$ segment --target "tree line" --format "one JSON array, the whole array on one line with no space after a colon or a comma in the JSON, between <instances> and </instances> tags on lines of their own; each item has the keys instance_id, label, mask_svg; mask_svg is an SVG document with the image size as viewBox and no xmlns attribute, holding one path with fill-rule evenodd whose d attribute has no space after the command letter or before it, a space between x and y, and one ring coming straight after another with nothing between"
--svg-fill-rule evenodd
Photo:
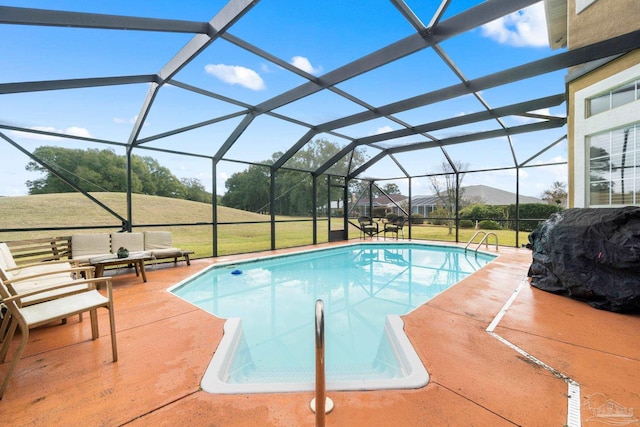
<instances>
[{"instance_id":1,"label":"tree line","mask_svg":"<svg viewBox=\"0 0 640 427\"><path fill-rule=\"evenodd\" d=\"M271 176L271 165L282 156L282 152L273 153L272 158L258 165L251 165L245 170L231 175L225 182L226 192L220 201L222 205L248 211L262 213L273 212L278 215L308 216L313 213L313 179L310 172L319 168L341 149L338 145L325 139L317 139L308 143L285 163L284 167L278 170L275 175L275 182L273 207L270 206ZM317 207L327 207L327 200L342 200L343 192L338 185L344 180L337 180L334 188L326 175L316 180ZM357 149L352 154L336 162L326 173L344 176L350 170L363 164L367 159Z\"/></svg>"},{"instance_id":2,"label":"tree line","mask_svg":"<svg viewBox=\"0 0 640 427\"><path fill-rule=\"evenodd\" d=\"M276 215L311 215L313 211L313 179L310 172L315 171L338 152L341 147L324 139L318 139L310 142L293 156L275 175L275 193L274 206L270 206L271 176L271 165L282 156L282 152L273 153L272 158L259 164L249 165L244 171L232 174L225 182L226 192L218 200L221 205L248 211L266 213L273 209ZM127 192L127 172L126 157L115 153L112 149L72 149L50 146L40 146L33 152L34 156L56 171L50 170L42 164L33 160L26 165L27 171L44 173L41 178L27 181L26 185L30 194L75 192L74 186L89 192ZM208 203L212 203L212 194L206 191L201 182L194 178L179 179L152 157L131 155L131 190L135 193L190 200ZM326 207L328 190L331 189L331 200L339 200L344 193L337 187L332 186L325 175L316 181L317 205ZM363 164L366 158L357 150L332 166L328 172L343 176L350 170Z\"/></svg>"},{"instance_id":3,"label":"tree line","mask_svg":"<svg viewBox=\"0 0 640 427\"><path fill-rule=\"evenodd\" d=\"M33 151L34 156L56 171L55 173L32 159L26 166L26 170L43 173L44 177L26 182L29 194L63 193L77 191L65 181L88 192L127 192L127 173L126 156L118 155L111 149L72 149L50 146L42 146ZM207 203L212 203L212 194L206 191L204 186L197 178L187 178L179 179L152 157L131 155L131 188L133 193L144 194L183 199Z\"/></svg>"}]
</instances>

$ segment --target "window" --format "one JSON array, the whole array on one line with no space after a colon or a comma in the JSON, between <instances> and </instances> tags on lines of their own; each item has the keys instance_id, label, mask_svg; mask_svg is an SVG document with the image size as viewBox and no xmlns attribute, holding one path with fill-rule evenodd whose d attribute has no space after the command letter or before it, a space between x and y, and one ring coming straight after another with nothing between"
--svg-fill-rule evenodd
<instances>
[{"instance_id":1,"label":"window","mask_svg":"<svg viewBox=\"0 0 640 427\"><path fill-rule=\"evenodd\" d=\"M589 166L589 206L628 205L640 204L640 122L629 127L613 130L594 135L588 138L589 142L588 146L589 150L588 158Z\"/></svg>"},{"instance_id":2,"label":"window","mask_svg":"<svg viewBox=\"0 0 640 427\"><path fill-rule=\"evenodd\" d=\"M587 99L587 117L595 115L632 102L640 99L640 80L636 80L603 93Z\"/></svg>"}]
</instances>

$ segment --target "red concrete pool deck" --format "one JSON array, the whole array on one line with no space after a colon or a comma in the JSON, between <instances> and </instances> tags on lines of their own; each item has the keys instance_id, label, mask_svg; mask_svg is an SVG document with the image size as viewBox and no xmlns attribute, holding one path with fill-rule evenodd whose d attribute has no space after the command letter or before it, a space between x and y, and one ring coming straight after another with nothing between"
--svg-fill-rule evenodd
<instances>
[{"instance_id":1,"label":"red concrete pool deck","mask_svg":"<svg viewBox=\"0 0 640 427\"><path fill-rule=\"evenodd\" d=\"M568 409L571 399L583 426L640 425L640 317L597 310L584 303L538 290L525 283L491 334L486 330L525 278L531 259L530 250L500 247L500 258L404 317L406 332L431 376L429 384L421 389L349 392L327 391L336 407L326 418L326 426L565 426L568 422ZM308 409L313 392L239 395L213 395L200 390L200 382L222 336L223 322L166 292L168 287L212 264L242 257L195 260L190 265L148 267L148 283L144 283L131 272L114 276L116 320L119 361L112 364L107 313L100 313L100 339L92 342L88 319L81 323L74 317L65 325L56 324L34 330L21 361L0 404L0 424L15 426L120 426L314 426L316 416ZM566 377L578 383L579 395L570 394ZM6 372L7 363L0 365L0 376Z\"/></svg>"}]
</instances>

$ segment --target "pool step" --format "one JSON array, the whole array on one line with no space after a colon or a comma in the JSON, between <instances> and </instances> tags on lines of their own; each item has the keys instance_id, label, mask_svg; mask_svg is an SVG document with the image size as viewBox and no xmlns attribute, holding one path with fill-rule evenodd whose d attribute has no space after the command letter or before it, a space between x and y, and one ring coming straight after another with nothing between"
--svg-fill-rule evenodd
<instances>
[{"instance_id":1,"label":"pool step","mask_svg":"<svg viewBox=\"0 0 640 427\"><path fill-rule=\"evenodd\" d=\"M236 371L228 382L241 384L248 383L274 383L291 382L295 383L304 382L313 382L315 378L315 371L312 367L306 368L275 369L247 367L241 371ZM355 366L345 365L333 369L329 367L326 373L326 382L337 382L361 380L365 379L369 380L394 378L397 373L381 365L375 366L368 365L368 366L357 365Z\"/></svg>"}]
</instances>

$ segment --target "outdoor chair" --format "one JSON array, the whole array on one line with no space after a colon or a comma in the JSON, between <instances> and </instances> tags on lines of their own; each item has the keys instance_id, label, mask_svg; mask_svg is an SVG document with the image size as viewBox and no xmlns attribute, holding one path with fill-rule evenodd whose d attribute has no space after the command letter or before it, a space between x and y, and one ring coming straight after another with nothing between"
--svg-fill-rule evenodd
<instances>
[{"instance_id":1,"label":"outdoor chair","mask_svg":"<svg viewBox=\"0 0 640 427\"><path fill-rule=\"evenodd\" d=\"M53 273L66 272L72 269L79 268L73 272L82 272L87 271L87 267L80 267L79 263L74 260L60 260L39 262L17 265L17 264L10 249L6 243L0 243L0 267L12 278L16 279L31 276L47 275ZM9 280L7 278L2 280ZM70 276L67 274L67 278Z\"/></svg>"},{"instance_id":2,"label":"outdoor chair","mask_svg":"<svg viewBox=\"0 0 640 427\"><path fill-rule=\"evenodd\" d=\"M104 306L109 312L110 327L113 362L117 361L117 351L116 336L113 307L112 284L112 278L91 278L82 280L87 286L85 291L63 296L24 307L22 301L26 298L32 298L44 291L40 290L18 294L13 294L1 279L0 282L0 297L8 309L12 319L11 324L0 349L0 363L4 363L9 348L12 342L16 329L20 328L21 336L20 342L11 361L0 388L0 400L4 394L10 379L24 350L29 338L30 329L85 312L90 311L92 339L96 340L99 336L97 309ZM106 282L107 296L105 296L95 289L98 282ZM77 286L76 282L68 284L61 284L55 287L61 290L67 287ZM86 357L83 353L80 357Z\"/></svg>"},{"instance_id":3,"label":"outdoor chair","mask_svg":"<svg viewBox=\"0 0 640 427\"><path fill-rule=\"evenodd\" d=\"M55 289L45 292L45 290L67 282L84 283L80 278L89 278L93 277L94 268L90 266L79 266L75 263L50 261L37 263L21 266L17 266L9 249L5 243L0 243L0 279L15 293L25 293L37 290L41 292L35 297L22 299L23 305L40 302L48 298L70 293L80 290L86 289L87 285L79 285L74 288Z\"/></svg>"},{"instance_id":4,"label":"outdoor chair","mask_svg":"<svg viewBox=\"0 0 640 427\"><path fill-rule=\"evenodd\" d=\"M383 231L383 236L386 240L386 233L394 233L397 240L399 237L399 233L402 233L402 237L404 240L404 233L403 228L405 221L405 217L399 217L394 220L386 223L385 223Z\"/></svg>"},{"instance_id":5,"label":"outdoor chair","mask_svg":"<svg viewBox=\"0 0 640 427\"><path fill-rule=\"evenodd\" d=\"M367 235L372 238L375 235L379 234L379 228L378 223L373 221L370 217L364 216L359 216L358 220L360 228L360 238L364 238Z\"/></svg>"},{"instance_id":6,"label":"outdoor chair","mask_svg":"<svg viewBox=\"0 0 640 427\"><path fill-rule=\"evenodd\" d=\"M5 243L0 243L0 278L13 294L24 294L39 291L32 296L23 298L21 302L22 306L27 306L77 292L86 291L87 283L80 277L89 278L93 277L93 267L89 266L77 267L75 263L51 261L36 263L23 266L17 266L9 249ZM9 327L11 318L10 312L7 311L4 316L0 325L0 342L2 342ZM75 283L75 285L62 288L57 287L65 283ZM78 316L82 321L82 314Z\"/></svg>"}]
</instances>

